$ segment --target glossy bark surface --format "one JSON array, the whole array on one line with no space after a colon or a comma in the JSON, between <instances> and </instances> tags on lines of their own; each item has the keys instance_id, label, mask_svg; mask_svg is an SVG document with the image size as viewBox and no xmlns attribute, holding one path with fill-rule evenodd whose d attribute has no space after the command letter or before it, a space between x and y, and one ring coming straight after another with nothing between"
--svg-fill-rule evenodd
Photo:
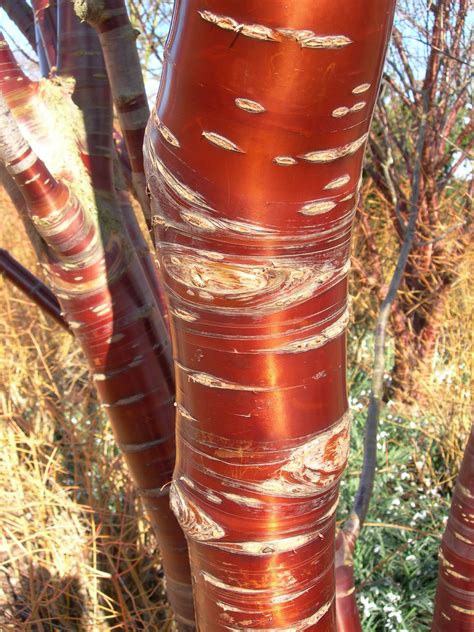
<instances>
[{"instance_id":1,"label":"glossy bark surface","mask_svg":"<svg viewBox=\"0 0 474 632\"><path fill-rule=\"evenodd\" d=\"M144 145L149 185L154 199L154 220L161 272L168 298L176 366L178 456L170 502L189 540L199 629L204 631L235 630L335 630L334 581L334 516L338 495L338 484L348 453L349 421L345 376L345 333L347 322L347 280L351 232L365 145L393 14L393 0L298 1L246 0L234 4L219 0L182 0L177 2L158 98Z\"/></svg>"},{"instance_id":2,"label":"glossy bark surface","mask_svg":"<svg viewBox=\"0 0 474 632\"><path fill-rule=\"evenodd\" d=\"M458 478L455 487L448 521L439 552L439 564L438 585L435 601L435 610L432 632L471 632L474 628L474 428L473 426L468 442Z\"/></svg>"},{"instance_id":3,"label":"glossy bark surface","mask_svg":"<svg viewBox=\"0 0 474 632\"><path fill-rule=\"evenodd\" d=\"M132 26L129 20L125 0L104 0L100 4L93 0L80 0L75 2L76 10L81 19L87 20L97 31L103 54L112 95L127 150L134 190L142 208L148 228L150 228L150 205L146 190L143 160L143 142L145 129L149 115L149 107L135 41L138 33Z\"/></svg>"},{"instance_id":4,"label":"glossy bark surface","mask_svg":"<svg viewBox=\"0 0 474 632\"><path fill-rule=\"evenodd\" d=\"M152 521L162 555L169 599L182 630L192 628L194 618L186 542L168 503L169 484L175 460L174 405L174 379L168 338L157 302L157 290L154 267L128 202L113 186L111 116L106 77L102 72L98 86L94 84L93 73L100 65L100 48L92 51L94 31L86 25L86 32L81 32L79 22L69 11L62 42L72 41L71 47L63 49L63 65L78 78L76 98L81 115L62 86L45 81L32 82L22 74L4 40L0 39L0 89L8 108L2 106L0 128L0 157L25 200L31 221L44 241L48 274L65 316L87 359L102 404L110 420L116 439ZM97 107L91 95L101 101ZM92 64L87 73L87 58Z\"/></svg>"}]
</instances>

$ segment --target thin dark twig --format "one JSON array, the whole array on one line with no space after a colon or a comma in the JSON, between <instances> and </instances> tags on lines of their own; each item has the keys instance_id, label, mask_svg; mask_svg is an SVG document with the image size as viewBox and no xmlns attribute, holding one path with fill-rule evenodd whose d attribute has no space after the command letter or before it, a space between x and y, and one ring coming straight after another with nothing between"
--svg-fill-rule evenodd
<instances>
[{"instance_id":1,"label":"thin dark twig","mask_svg":"<svg viewBox=\"0 0 474 632\"><path fill-rule=\"evenodd\" d=\"M443 240L451 234L459 230L467 228L471 226L473 220L469 216L465 221L459 222L447 229L439 235L430 239L425 239L419 238L415 239L413 245L418 246L424 246L437 243Z\"/></svg>"},{"instance_id":2,"label":"thin dark twig","mask_svg":"<svg viewBox=\"0 0 474 632\"><path fill-rule=\"evenodd\" d=\"M50 288L17 261L4 249L0 249L0 274L14 285L28 298L32 301L66 330L70 333L72 333L61 312L61 308L55 295Z\"/></svg>"},{"instance_id":3,"label":"thin dark twig","mask_svg":"<svg viewBox=\"0 0 474 632\"><path fill-rule=\"evenodd\" d=\"M420 120L420 126L416 150L416 162L414 168L409 209L409 219L405 232L396 267L391 280L386 296L381 305L376 325L374 352L374 365L367 417L365 428L363 467L358 489L353 506L350 518L346 521L345 529L357 534L362 526L366 517L374 485L377 456L376 452L377 432L380 414L383 390L383 379L385 364L385 352L386 330L392 306L400 286L416 232L416 226L418 217L423 148L424 148L428 103L427 93L423 91L423 110Z\"/></svg>"}]
</instances>

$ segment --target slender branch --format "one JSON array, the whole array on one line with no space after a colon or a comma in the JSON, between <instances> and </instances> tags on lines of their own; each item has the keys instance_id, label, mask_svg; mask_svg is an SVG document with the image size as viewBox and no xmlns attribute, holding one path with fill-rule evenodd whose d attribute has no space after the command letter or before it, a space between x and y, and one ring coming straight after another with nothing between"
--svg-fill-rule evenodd
<instances>
[{"instance_id":1,"label":"slender branch","mask_svg":"<svg viewBox=\"0 0 474 632\"><path fill-rule=\"evenodd\" d=\"M129 0L128 4L131 17L131 22L136 24L146 41L145 49L143 57L146 58L142 62L143 74L147 73L153 75L153 71L150 70L150 65L149 58L154 55L159 64L163 65L163 59L159 52L159 46L163 47L165 42L165 38L157 34L157 30L161 20L165 20L167 16L163 15L163 11L161 3L150 11L150 7L145 7L133 0Z\"/></svg>"},{"instance_id":2,"label":"slender branch","mask_svg":"<svg viewBox=\"0 0 474 632\"><path fill-rule=\"evenodd\" d=\"M382 303L376 323L373 376L365 432L363 462L363 467L358 489L350 516L344 523L336 538L336 593L337 627L338 632L363 632L355 598L355 586L353 568L353 554L357 538L366 517L374 485L376 466L377 429L380 415L383 387L383 378L385 362L385 345L386 329L392 306L401 283L415 236L419 204L423 149L424 149L428 103L427 94L423 91L423 108L416 150L416 156L412 184L412 191L409 208L409 217L398 259L386 296Z\"/></svg>"},{"instance_id":3,"label":"slender branch","mask_svg":"<svg viewBox=\"0 0 474 632\"><path fill-rule=\"evenodd\" d=\"M411 110L414 104L407 96L403 90L398 86L393 78L389 74L385 74L384 78L384 82L392 89L407 107Z\"/></svg>"},{"instance_id":4,"label":"slender branch","mask_svg":"<svg viewBox=\"0 0 474 632\"><path fill-rule=\"evenodd\" d=\"M113 99L126 145L132 171L132 182L149 230L151 226L151 215L149 199L146 192L146 183L143 162L143 139L149 116L149 108L136 45L137 31L131 26L124 0L105 0L100 3L89 0L75 0L76 14L96 29L101 44Z\"/></svg>"},{"instance_id":5,"label":"slender branch","mask_svg":"<svg viewBox=\"0 0 474 632\"><path fill-rule=\"evenodd\" d=\"M401 208L402 204L401 197L397 192L397 188L391 176L390 168L394 163L392 153L390 149L390 145L387 141L387 156L386 158L375 138L371 137L371 148L377 169L372 169L369 164L366 169L367 172L376 184L381 193L390 205L393 210L393 219L395 228L400 240L403 240L405 228L405 223L401 213Z\"/></svg>"},{"instance_id":6,"label":"slender branch","mask_svg":"<svg viewBox=\"0 0 474 632\"><path fill-rule=\"evenodd\" d=\"M392 306L401 283L415 236L419 208L420 186L422 171L422 157L425 140L428 102L426 92L423 92L423 111L421 119L416 151L416 157L412 185L412 190L409 207L409 219L405 232L396 267L385 298L381 306L376 324L374 358L374 367L367 419L365 429L364 454L364 462L358 491L354 503L351 515L344 525L344 530L348 529L352 532L358 533L364 522L368 509L373 488L376 466L376 441L383 389L383 378L385 363L385 349L386 329Z\"/></svg>"},{"instance_id":7,"label":"slender branch","mask_svg":"<svg viewBox=\"0 0 474 632\"><path fill-rule=\"evenodd\" d=\"M382 124L382 130L384 137L386 146L391 147L395 145L404 161L408 175L412 173L412 167L409 147L402 137L394 131L396 128L391 121L391 117L384 102L380 100L378 110L380 120ZM405 135L407 131L405 124L401 124L400 120L397 127L400 129L404 129ZM412 109L416 110L419 107L414 104Z\"/></svg>"},{"instance_id":8,"label":"slender branch","mask_svg":"<svg viewBox=\"0 0 474 632\"><path fill-rule=\"evenodd\" d=\"M393 30L392 37L401 62L403 66L404 71L405 75L408 79L410 88L415 99L415 101L418 101L417 83L413 74L412 69L409 62L407 52L404 46L403 38L399 30L395 27Z\"/></svg>"},{"instance_id":9,"label":"slender branch","mask_svg":"<svg viewBox=\"0 0 474 632\"><path fill-rule=\"evenodd\" d=\"M46 313L50 316L62 327L71 334L71 330L62 315L59 303L54 293L41 280L36 277L5 250L0 248L0 273L14 285Z\"/></svg>"},{"instance_id":10,"label":"slender branch","mask_svg":"<svg viewBox=\"0 0 474 632\"><path fill-rule=\"evenodd\" d=\"M434 45L431 45L432 49L437 53L445 57L462 65L465 65L471 69L472 65L469 61L467 61L461 58L450 54L447 50L443 49L440 48Z\"/></svg>"},{"instance_id":11,"label":"slender branch","mask_svg":"<svg viewBox=\"0 0 474 632\"><path fill-rule=\"evenodd\" d=\"M55 7L51 7L49 0L32 0L35 22L35 31L37 38L37 48L40 65L41 74L45 77L51 74L56 74L58 63L58 39L57 20L62 8L62 2L58 2Z\"/></svg>"},{"instance_id":12,"label":"slender branch","mask_svg":"<svg viewBox=\"0 0 474 632\"><path fill-rule=\"evenodd\" d=\"M404 220L400 212L400 203L390 171L390 167L394 164L393 155L389 144L387 147L387 160L381 164L382 169L390 194L392 205L402 233L405 233L406 227Z\"/></svg>"},{"instance_id":13,"label":"slender branch","mask_svg":"<svg viewBox=\"0 0 474 632\"><path fill-rule=\"evenodd\" d=\"M31 7L27 4L26 0L0 0L0 6L14 23L19 30L24 36L35 52L36 50L36 44L34 20L34 16Z\"/></svg>"}]
</instances>

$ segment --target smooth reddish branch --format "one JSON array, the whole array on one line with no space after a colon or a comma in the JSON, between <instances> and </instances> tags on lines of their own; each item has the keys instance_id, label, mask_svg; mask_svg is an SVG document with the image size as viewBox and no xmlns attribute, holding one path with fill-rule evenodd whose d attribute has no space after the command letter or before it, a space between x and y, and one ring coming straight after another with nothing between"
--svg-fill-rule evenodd
<instances>
[{"instance_id":1,"label":"smooth reddish branch","mask_svg":"<svg viewBox=\"0 0 474 632\"><path fill-rule=\"evenodd\" d=\"M182 630L192 628L194 619L187 549L183 534L169 508L168 493L175 456L174 423L174 380L168 342L152 284L152 264L142 247L138 252L134 246L141 244L135 235L133 245L128 235L133 227L132 216L123 221L120 210L129 210L111 188L107 174L107 153L95 154L95 143L87 146L88 154L99 159L83 160L80 115L61 87L44 80L38 84L27 81L15 67L14 61L5 45L0 42L0 86L3 96L0 108L0 158L26 201L30 218L45 245L50 279L68 323L86 355L100 399L110 419L116 438L152 520L161 550L169 597Z\"/></svg>"}]
</instances>

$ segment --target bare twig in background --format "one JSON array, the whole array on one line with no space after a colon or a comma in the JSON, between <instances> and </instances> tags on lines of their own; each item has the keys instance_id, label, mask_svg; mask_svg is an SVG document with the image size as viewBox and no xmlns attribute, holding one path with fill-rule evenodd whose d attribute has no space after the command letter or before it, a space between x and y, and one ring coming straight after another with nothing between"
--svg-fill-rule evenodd
<instances>
[{"instance_id":1,"label":"bare twig in background","mask_svg":"<svg viewBox=\"0 0 474 632\"><path fill-rule=\"evenodd\" d=\"M427 94L426 140L421 167L423 176L419 193L419 222L401 284L401 289L392 309L389 325L395 341L395 363L391 388L393 396L403 399L419 400L420 384L429 372L438 342L442 324L440 317L449 294L455 283L467 252L472 223L467 219L471 203L472 185L468 180L469 176L466 157L472 152L472 125L468 123L470 68L458 60L469 57L468 1L435 0L427 13L425 3L415 0L401 0L389 62L385 74L385 87L380 99L370 144L371 150L367 171L389 212L398 239L402 244L409 219L416 151L415 140L419 132L422 95ZM366 276L372 288L375 275L380 286L385 283L382 268L355 266L361 280ZM379 232L375 219L368 221L364 233ZM418 42L413 43L413 32Z\"/></svg>"},{"instance_id":2,"label":"bare twig in background","mask_svg":"<svg viewBox=\"0 0 474 632\"><path fill-rule=\"evenodd\" d=\"M374 347L374 363L371 390L365 430L364 455L364 462L359 487L349 521L345 523L343 528L348 531L358 533L366 517L375 479L377 431L383 394L383 379L385 368L385 351L387 327L390 312L400 286L415 236L418 216L421 178L422 153L424 148L427 116L427 99L425 95L422 103L423 111L420 117L421 123L417 144L416 161L414 168L410 209L409 221L404 234L404 238L395 270L391 279L387 294L381 305L376 325Z\"/></svg>"},{"instance_id":3,"label":"bare twig in background","mask_svg":"<svg viewBox=\"0 0 474 632\"><path fill-rule=\"evenodd\" d=\"M413 172L413 181L409 220L404 233L404 237L395 269L390 282L386 296L382 302L376 323L374 346L374 361L368 410L364 433L363 466L358 488L351 512L338 533L336 544L336 599L338 632L358 632L362 630L355 598L355 590L353 570L353 555L357 540L366 517L374 485L377 461L377 432L382 401L385 363L386 330L391 309L399 288L412 246L416 230L421 176L421 163L425 140L427 112L427 100L425 96L422 105L421 122L417 144L416 161Z\"/></svg>"}]
</instances>

